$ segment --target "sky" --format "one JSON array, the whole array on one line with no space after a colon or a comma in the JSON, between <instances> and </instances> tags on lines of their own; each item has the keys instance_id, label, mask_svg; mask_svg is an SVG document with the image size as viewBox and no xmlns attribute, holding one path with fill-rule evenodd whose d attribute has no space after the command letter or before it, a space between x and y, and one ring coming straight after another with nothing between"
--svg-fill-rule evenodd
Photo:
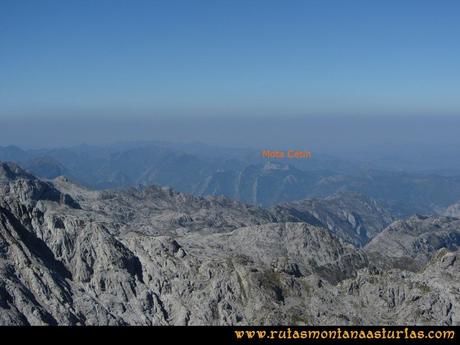
<instances>
[{"instance_id":1,"label":"sky","mask_svg":"<svg viewBox=\"0 0 460 345\"><path fill-rule=\"evenodd\" d=\"M342 115L423 114L460 115L460 19L460 2L455 0L431 1L418 0L354 1L310 0L294 1L249 0L245 1L166 0L162 1L78 0L59 1L39 0L0 0L0 117L42 118L46 116L71 117L77 112L91 117L107 114L124 117L137 116L228 116L234 114L249 116L268 116L326 114Z\"/></svg>"},{"instance_id":2,"label":"sky","mask_svg":"<svg viewBox=\"0 0 460 345\"><path fill-rule=\"evenodd\" d=\"M358 0L245 0L181 0L129 0L0 0L0 146L15 145L25 148L58 147L85 144L102 145L118 142L153 140L176 142L200 142L217 146L307 150L356 159L418 160L426 165L435 165L438 157L446 167L460 156L460 19L460 1L390 0L380 1Z\"/></svg>"}]
</instances>

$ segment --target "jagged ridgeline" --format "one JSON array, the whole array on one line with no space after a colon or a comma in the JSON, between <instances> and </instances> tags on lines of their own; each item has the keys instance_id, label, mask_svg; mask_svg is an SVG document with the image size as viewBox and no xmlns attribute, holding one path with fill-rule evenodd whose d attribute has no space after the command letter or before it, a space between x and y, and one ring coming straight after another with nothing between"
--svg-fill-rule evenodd
<instances>
[{"instance_id":1,"label":"jagged ridgeline","mask_svg":"<svg viewBox=\"0 0 460 345\"><path fill-rule=\"evenodd\" d=\"M347 324L407 324L458 325L460 321L460 265L458 247L460 240L460 223L455 205L448 209L445 216L414 216L404 219L388 205L354 193L340 193L327 198L305 200L281 205L268 209L248 205L222 197L198 197L155 186L114 190L93 191L80 186L63 177L48 181L39 179L11 163L0 163L0 325L145 325L306 324L310 325Z\"/></svg>"}]
</instances>

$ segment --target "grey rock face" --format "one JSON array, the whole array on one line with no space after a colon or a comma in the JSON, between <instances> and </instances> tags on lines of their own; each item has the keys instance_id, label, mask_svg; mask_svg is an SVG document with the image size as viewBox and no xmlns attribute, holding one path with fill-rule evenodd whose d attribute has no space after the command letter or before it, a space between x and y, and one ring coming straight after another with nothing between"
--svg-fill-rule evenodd
<instances>
[{"instance_id":1,"label":"grey rock face","mask_svg":"<svg viewBox=\"0 0 460 345\"><path fill-rule=\"evenodd\" d=\"M424 266L430 259L434 252L442 248L446 248L453 251L457 250L460 244L460 220L455 218L436 216L431 217L415 215L403 221L399 221L395 222L375 237L369 244L364 247L366 251L382 264L398 267L405 269L417 270Z\"/></svg>"},{"instance_id":2,"label":"grey rock face","mask_svg":"<svg viewBox=\"0 0 460 345\"><path fill-rule=\"evenodd\" d=\"M443 215L451 217L460 218L460 202L459 202L447 207L447 209L443 212L442 213Z\"/></svg>"},{"instance_id":3,"label":"grey rock face","mask_svg":"<svg viewBox=\"0 0 460 345\"><path fill-rule=\"evenodd\" d=\"M127 325L324 324L459 324L459 251L437 250L440 244L426 250L422 260L415 257L418 267L413 272L397 268L390 260L380 264L370 253L378 249L372 241L364 251L346 243L320 224L310 224L304 221L291 222L273 212L220 198L199 198L156 187L118 191L93 192L76 185L63 177L51 183L39 180L14 166L1 164L0 177L0 324L7 325ZM428 226L429 220L425 219L411 222L412 232L437 236L438 232L451 233L454 225L447 220Z\"/></svg>"},{"instance_id":4,"label":"grey rock face","mask_svg":"<svg viewBox=\"0 0 460 345\"><path fill-rule=\"evenodd\" d=\"M363 246L384 228L397 219L396 216L390 207L383 203L356 193L350 192L342 192L323 199L310 199L284 204L274 208L274 212L282 214L286 218L290 218L319 225L329 229L332 233L348 242L358 246Z\"/></svg>"},{"instance_id":5,"label":"grey rock face","mask_svg":"<svg viewBox=\"0 0 460 345\"><path fill-rule=\"evenodd\" d=\"M380 324L384 323L395 324L444 325L460 325L459 294L459 261L460 255L459 251L451 252L443 249L433 255L432 259L416 273L404 270L392 268L387 270L367 269L360 271L356 279L341 282L338 287L346 300L353 304L359 305L359 318L365 317L369 324Z\"/></svg>"}]
</instances>

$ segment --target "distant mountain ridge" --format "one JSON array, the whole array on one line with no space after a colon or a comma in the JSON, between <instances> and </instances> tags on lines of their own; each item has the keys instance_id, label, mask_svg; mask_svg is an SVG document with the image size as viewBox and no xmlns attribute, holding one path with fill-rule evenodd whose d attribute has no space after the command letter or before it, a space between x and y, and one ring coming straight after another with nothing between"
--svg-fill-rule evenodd
<instances>
[{"instance_id":1,"label":"distant mountain ridge","mask_svg":"<svg viewBox=\"0 0 460 345\"><path fill-rule=\"evenodd\" d=\"M0 160L14 161L38 176L49 179L62 175L67 176L85 186L95 189L103 189L155 184L170 187L176 190L200 196L213 195L223 195L247 203L268 207L283 203L307 198L324 197L343 191L356 192L378 200L396 205L402 215L407 215L415 213L430 214L441 211L446 207L460 200L460 176L446 176L430 174L375 170L365 165L326 158L314 158L302 161L292 160L267 160L260 157L260 152L254 150L213 148L202 145L191 146L160 143L134 143L123 145L115 145L104 147L83 146L70 148L39 150L22 150L13 146L0 148Z\"/></svg>"}]
</instances>

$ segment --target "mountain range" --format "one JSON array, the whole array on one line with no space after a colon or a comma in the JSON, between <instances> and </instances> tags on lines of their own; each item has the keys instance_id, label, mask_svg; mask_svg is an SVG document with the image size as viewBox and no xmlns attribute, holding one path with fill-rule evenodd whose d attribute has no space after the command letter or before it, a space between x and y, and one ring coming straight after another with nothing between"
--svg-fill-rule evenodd
<instances>
[{"instance_id":1,"label":"mountain range","mask_svg":"<svg viewBox=\"0 0 460 345\"><path fill-rule=\"evenodd\" d=\"M154 185L94 191L63 176L50 180L40 179L13 163L0 163L0 325L248 325L263 324L270 325L405 324L460 325L460 292L459 267L460 218L442 215L416 215L402 218L395 206L360 194L343 191L327 197L284 203L268 208L247 204L221 196L197 196Z\"/></svg>"},{"instance_id":2,"label":"mountain range","mask_svg":"<svg viewBox=\"0 0 460 345\"><path fill-rule=\"evenodd\" d=\"M157 185L170 187L175 190L199 196L222 195L248 204L269 207L288 202L317 197L323 198L342 191L358 193L389 204L404 217L414 213L427 214L440 213L447 207L460 200L460 174L446 174L422 171L379 170L371 163L355 161L346 161L325 155L315 155L310 159L288 159L268 160L261 157L261 152L253 149L231 149L211 147L203 144L172 144L157 142L144 142L96 147L84 145L76 147L38 150L24 150L14 146L0 147L0 160L15 162L40 178L51 179L63 175L88 188L100 190L105 189Z\"/></svg>"}]
</instances>

